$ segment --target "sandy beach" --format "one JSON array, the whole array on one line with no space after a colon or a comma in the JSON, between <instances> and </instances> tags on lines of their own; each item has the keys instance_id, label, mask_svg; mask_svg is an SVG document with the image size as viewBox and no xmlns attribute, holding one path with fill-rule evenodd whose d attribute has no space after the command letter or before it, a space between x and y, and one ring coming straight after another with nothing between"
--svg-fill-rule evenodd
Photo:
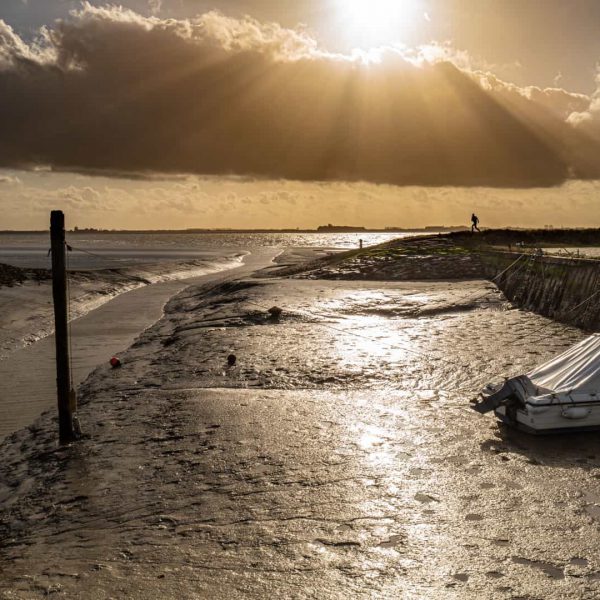
<instances>
[{"instance_id":1,"label":"sandy beach","mask_svg":"<svg viewBox=\"0 0 600 600\"><path fill-rule=\"evenodd\" d=\"M265 277L271 270L189 286L168 303L164 317L140 337L122 357L122 369L100 366L80 388L84 440L65 448L57 448L52 413L6 439L0 450L4 459L0 468L1 598L88 598L265 598L595 598L600 592L598 526L600 498L600 445L593 434L538 439L507 429L469 409L469 402L485 382L525 371L581 339L584 332L511 307L491 283L480 279L436 281L355 281L346 269L346 280ZM266 310L274 305L283 310L277 321ZM228 354L236 354L236 366L227 366Z\"/></svg>"}]
</instances>

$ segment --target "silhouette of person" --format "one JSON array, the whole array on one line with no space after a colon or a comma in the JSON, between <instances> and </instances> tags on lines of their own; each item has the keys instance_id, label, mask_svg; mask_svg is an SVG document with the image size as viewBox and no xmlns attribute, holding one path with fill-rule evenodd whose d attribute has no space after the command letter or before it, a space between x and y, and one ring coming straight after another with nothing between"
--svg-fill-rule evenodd
<instances>
[{"instance_id":1,"label":"silhouette of person","mask_svg":"<svg viewBox=\"0 0 600 600\"><path fill-rule=\"evenodd\" d=\"M480 232L480 230L478 226L479 222L479 218L473 213L471 217L472 226L471 229L472 232L476 232L474 231Z\"/></svg>"}]
</instances>

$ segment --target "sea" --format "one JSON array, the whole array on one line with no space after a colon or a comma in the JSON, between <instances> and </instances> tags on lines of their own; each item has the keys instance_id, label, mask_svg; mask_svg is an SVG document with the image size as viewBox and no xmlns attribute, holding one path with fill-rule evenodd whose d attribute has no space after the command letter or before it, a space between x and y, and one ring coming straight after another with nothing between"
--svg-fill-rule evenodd
<instances>
[{"instance_id":1,"label":"sea","mask_svg":"<svg viewBox=\"0 0 600 600\"><path fill-rule=\"evenodd\" d=\"M211 261L239 252L250 252L254 249L269 247L286 249L291 247L345 249L358 248L361 239L365 248L394 239L424 234L423 232L331 233L150 233L74 232L67 234L67 243L72 250L69 254L69 265L71 269L93 270L122 266L130 266L194 260ZM48 250L50 246L49 233L2 233L0 237L0 262L23 268L50 268L51 264Z\"/></svg>"}]
</instances>

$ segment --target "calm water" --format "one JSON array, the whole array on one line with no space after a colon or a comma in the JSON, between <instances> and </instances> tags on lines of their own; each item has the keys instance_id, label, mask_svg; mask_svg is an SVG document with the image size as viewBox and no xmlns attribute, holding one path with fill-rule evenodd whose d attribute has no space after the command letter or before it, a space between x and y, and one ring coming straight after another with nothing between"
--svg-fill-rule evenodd
<instances>
[{"instance_id":1,"label":"calm water","mask_svg":"<svg viewBox=\"0 0 600 600\"><path fill-rule=\"evenodd\" d=\"M104 234L82 233L69 233L66 238L74 250L81 249L100 256L93 256L75 251L69 255L71 268L88 269L115 266L114 261L119 261L122 266L141 263L174 262L181 260L208 259L236 252L268 247L316 247L348 249L358 247L361 238L365 246L376 245L395 238L411 236L415 233L299 233L237 234L221 233L199 234L132 234L112 233ZM0 234L0 262L22 267L39 268L50 268L48 253L49 243L48 234Z\"/></svg>"}]
</instances>

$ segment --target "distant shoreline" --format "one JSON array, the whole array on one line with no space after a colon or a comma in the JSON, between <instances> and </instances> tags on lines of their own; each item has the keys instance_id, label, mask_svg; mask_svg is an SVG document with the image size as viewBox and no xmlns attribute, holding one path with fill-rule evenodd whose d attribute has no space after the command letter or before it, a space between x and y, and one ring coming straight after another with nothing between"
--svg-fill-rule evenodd
<instances>
[{"instance_id":1,"label":"distant shoreline","mask_svg":"<svg viewBox=\"0 0 600 600\"><path fill-rule=\"evenodd\" d=\"M461 235L470 232L470 228L463 226L429 226L418 228L368 228L337 226L325 226L315 229L295 229L291 228L273 229L264 228L254 229L202 229L198 228L188 229L101 229L87 228L67 230L70 235L88 234L101 235L136 235L143 234L158 235L189 234L193 235L202 234L212 235L249 234L383 234L400 234L413 233L434 235L439 233ZM506 227L504 228L482 228L480 235L486 242L493 238L511 241L518 238L529 242L533 241L542 242L548 240L557 239L574 242L578 241L577 236L584 235L587 244L591 240L596 244L600 243L600 227L544 228L534 228ZM48 230L0 230L0 235L31 235L48 234Z\"/></svg>"},{"instance_id":2,"label":"distant shoreline","mask_svg":"<svg viewBox=\"0 0 600 600\"><path fill-rule=\"evenodd\" d=\"M462 226L411 228L390 228L378 229L354 227L333 226L330 228L304 229L195 229L171 230L167 229L155 230L136 230L126 229L122 230L112 229L86 229L68 230L68 234L158 234L242 234L289 233L296 234L309 233L313 234L368 233L442 233L466 231L466 227ZM0 230L0 235L46 234L48 230Z\"/></svg>"}]
</instances>

